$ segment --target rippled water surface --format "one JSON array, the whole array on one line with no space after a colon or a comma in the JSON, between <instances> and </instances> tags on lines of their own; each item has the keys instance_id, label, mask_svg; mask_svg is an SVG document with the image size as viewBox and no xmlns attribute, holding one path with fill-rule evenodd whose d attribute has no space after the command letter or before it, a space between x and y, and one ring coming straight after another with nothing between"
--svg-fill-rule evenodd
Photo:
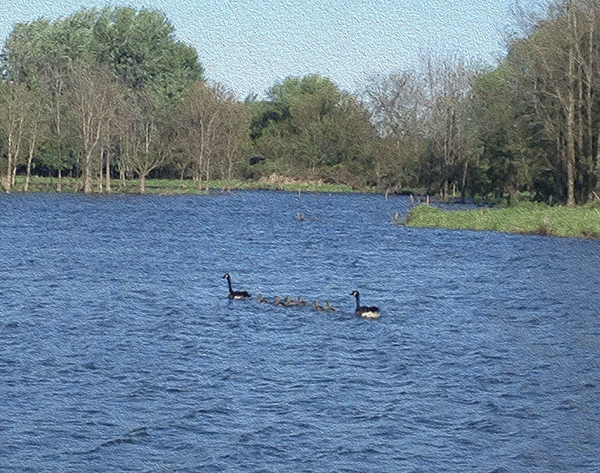
<instances>
[{"instance_id":1,"label":"rippled water surface","mask_svg":"<svg viewBox=\"0 0 600 473\"><path fill-rule=\"evenodd\" d=\"M391 224L394 211L407 212L408 200L370 195L322 195L268 192L239 192L196 197L86 197L78 195L0 195L0 470L17 472L112 471L177 472L600 472L600 242L553 238L407 228ZM316 312L307 307L278 307L257 304L257 294L333 302L336 313ZM362 302L383 309L379 321L354 317L353 289L361 290ZM231 272L234 289L250 291L251 301L228 301L224 272Z\"/></svg>"}]
</instances>

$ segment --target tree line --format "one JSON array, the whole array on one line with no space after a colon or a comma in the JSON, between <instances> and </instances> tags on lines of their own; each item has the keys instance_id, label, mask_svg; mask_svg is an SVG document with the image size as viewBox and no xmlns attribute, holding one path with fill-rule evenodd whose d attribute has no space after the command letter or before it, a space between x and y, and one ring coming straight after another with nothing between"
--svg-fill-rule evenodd
<instances>
[{"instance_id":1,"label":"tree line","mask_svg":"<svg viewBox=\"0 0 600 473\"><path fill-rule=\"evenodd\" d=\"M194 180L199 190L213 179L258 179L274 173L302 180L316 180L391 191L414 189L448 198L452 194L513 199L525 192L537 200L573 204L600 198L600 0L558 0L542 11L516 10L522 29L507 39L507 54L495 68L471 66L456 55L427 55L419 68L371 78L360 94L348 94L323 76L289 77L267 91L265 100L250 96L242 102L222 86L207 84L196 50L174 39L174 27L162 13L125 7L81 11L69 17L52 22L42 20L16 25L3 47L3 79L0 83L0 170L3 188L11 190L18 172L78 176L82 192L111 191L111 180L137 178L142 193L148 175Z\"/></svg>"},{"instance_id":2,"label":"tree line","mask_svg":"<svg viewBox=\"0 0 600 473\"><path fill-rule=\"evenodd\" d=\"M232 176L235 166L246 153L248 142L249 116L244 106L222 87L210 87L203 79L203 70L195 50L173 38L174 28L161 12L125 7L99 10L83 10L70 17L52 22L41 20L15 26L4 47L4 79L0 85L0 125L2 145L3 187L10 192L19 167L25 167L27 176L26 187L33 167L57 174L59 178L66 172L78 175L82 192L91 193L95 184L98 191L110 191L112 178L126 179L135 176L139 181L139 192L145 192L145 179L153 170L164 168L195 178L198 188L215 175Z\"/></svg>"}]
</instances>

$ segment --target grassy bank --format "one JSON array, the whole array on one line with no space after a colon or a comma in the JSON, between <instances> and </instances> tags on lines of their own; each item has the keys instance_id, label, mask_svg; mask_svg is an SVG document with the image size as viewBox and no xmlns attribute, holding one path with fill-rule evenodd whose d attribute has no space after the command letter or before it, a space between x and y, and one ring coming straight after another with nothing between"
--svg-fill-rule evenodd
<instances>
[{"instance_id":1,"label":"grassy bank","mask_svg":"<svg viewBox=\"0 0 600 473\"><path fill-rule=\"evenodd\" d=\"M423 205L414 208L409 214L404 223L408 226L415 227L435 227L439 228L481 230L569 237L600 239L600 205L596 203L573 208L561 207L552 207L540 204L526 203L514 207L499 209L479 209L463 211L445 211L431 206Z\"/></svg>"},{"instance_id":2,"label":"grassy bank","mask_svg":"<svg viewBox=\"0 0 600 473\"><path fill-rule=\"evenodd\" d=\"M229 190L233 189L248 190L278 190L298 192L357 192L357 190L345 185L329 184L318 182L302 182L289 180L273 182L266 180L251 181L237 180L224 181L220 180L209 181L208 187L204 181L202 184L203 190L197 190L197 182L190 180L148 179L146 183L146 193L157 195L185 195L206 193L206 188L217 190ZM65 177L59 180L55 178L33 176L30 181L28 192L61 192L70 193L79 192L81 188L81 179ZM138 194L138 179L124 180L113 179L111 183L111 193L120 194ZM25 187L25 176L17 176L13 192L23 192ZM93 193L107 193L106 182L101 190L96 182L93 186Z\"/></svg>"}]
</instances>

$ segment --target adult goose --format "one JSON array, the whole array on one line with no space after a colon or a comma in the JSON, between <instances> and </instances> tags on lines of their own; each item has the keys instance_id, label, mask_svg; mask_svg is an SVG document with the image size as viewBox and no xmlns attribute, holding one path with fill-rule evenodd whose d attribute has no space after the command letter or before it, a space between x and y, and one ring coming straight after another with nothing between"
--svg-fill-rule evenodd
<instances>
[{"instance_id":1,"label":"adult goose","mask_svg":"<svg viewBox=\"0 0 600 473\"><path fill-rule=\"evenodd\" d=\"M355 290L350 294L356 298L356 307L355 314L361 317L371 319L376 319L380 317L380 308L373 306L360 306L360 296L359 292Z\"/></svg>"},{"instance_id":2,"label":"adult goose","mask_svg":"<svg viewBox=\"0 0 600 473\"><path fill-rule=\"evenodd\" d=\"M228 298L234 300L246 300L250 298L250 294L248 292L244 291L233 291L231 283L231 278L228 272L222 278L227 280L229 288Z\"/></svg>"}]
</instances>

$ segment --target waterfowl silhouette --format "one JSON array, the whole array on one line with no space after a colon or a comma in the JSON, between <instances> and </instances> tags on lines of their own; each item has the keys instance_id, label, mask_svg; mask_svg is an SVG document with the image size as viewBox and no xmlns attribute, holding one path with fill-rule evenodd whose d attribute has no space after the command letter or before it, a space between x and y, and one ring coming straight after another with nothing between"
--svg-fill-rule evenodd
<instances>
[{"instance_id":1,"label":"waterfowl silhouette","mask_svg":"<svg viewBox=\"0 0 600 473\"><path fill-rule=\"evenodd\" d=\"M227 279L229 288L228 298L234 300L246 300L250 298L250 294L248 292L244 291L233 291L231 283L231 278L228 272L221 278L226 279Z\"/></svg>"},{"instance_id":2,"label":"waterfowl silhouette","mask_svg":"<svg viewBox=\"0 0 600 473\"><path fill-rule=\"evenodd\" d=\"M381 314L379 308L374 306L360 306L360 296L359 291L354 290L350 295L356 297L356 307L355 314L359 316L364 318L375 319L379 318Z\"/></svg>"},{"instance_id":3,"label":"waterfowl silhouette","mask_svg":"<svg viewBox=\"0 0 600 473\"><path fill-rule=\"evenodd\" d=\"M323 306L320 305L318 301L319 300L314 300L312 306L314 311L319 311L323 310Z\"/></svg>"},{"instance_id":4,"label":"waterfowl silhouette","mask_svg":"<svg viewBox=\"0 0 600 473\"><path fill-rule=\"evenodd\" d=\"M284 301L285 306L289 307L297 305L296 301L295 301L289 296L287 296Z\"/></svg>"},{"instance_id":5,"label":"waterfowl silhouette","mask_svg":"<svg viewBox=\"0 0 600 473\"><path fill-rule=\"evenodd\" d=\"M301 306L306 306L307 304L307 302L300 297L299 296L296 302L296 305Z\"/></svg>"},{"instance_id":6,"label":"waterfowl silhouette","mask_svg":"<svg viewBox=\"0 0 600 473\"><path fill-rule=\"evenodd\" d=\"M257 298L258 303L262 304L263 303L267 303L268 305L269 301L261 294L259 294Z\"/></svg>"},{"instance_id":7,"label":"waterfowl silhouette","mask_svg":"<svg viewBox=\"0 0 600 473\"><path fill-rule=\"evenodd\" d=\"M276 296L273 299L273 304L276 306L285 306L285 304L281 299L280 297Z\"/></svg>"}]
</instances>

